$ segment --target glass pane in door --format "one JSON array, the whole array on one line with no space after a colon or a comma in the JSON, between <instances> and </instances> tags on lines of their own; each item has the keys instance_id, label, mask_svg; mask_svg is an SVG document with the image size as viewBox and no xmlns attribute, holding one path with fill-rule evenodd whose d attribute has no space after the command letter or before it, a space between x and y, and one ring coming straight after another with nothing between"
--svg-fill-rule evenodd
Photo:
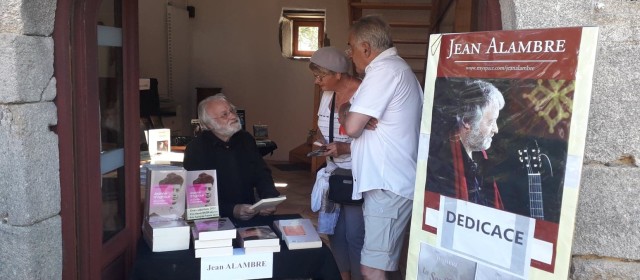
<instances>
[{"instance_id":1,"label":"glass pane in door","mask_svg":"<svg viewBox=\"0 0 640 280\"><path fill-rule=\"evenodd\" d=\"M101 187L102 195L102 208L103 242L108 240L123 229L125 225L124 158L124 149L123 70L121 11L120 1L108 0L103 0L99 12L97 25L98 45L98 91L100 103L101 147L101 167L102 183Z\"/></svg>"}]
</instances>

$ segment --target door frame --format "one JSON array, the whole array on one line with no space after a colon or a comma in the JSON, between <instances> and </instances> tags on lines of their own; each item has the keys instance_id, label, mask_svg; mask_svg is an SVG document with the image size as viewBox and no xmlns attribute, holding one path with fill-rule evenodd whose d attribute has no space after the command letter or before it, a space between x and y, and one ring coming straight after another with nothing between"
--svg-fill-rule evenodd
<instances>
[{"instance_id":1,"label":"door frame","mask_svg":"<svg viewBox=\"0 0 640 280\"><path fill-rule=\"evenodd\" d=\"M102 279L103 269L119 257L123 257L124 263L119 274L129 272L135 257L136 243L140 236L139 144L138 51L138 1L122 1L122 21L124 85L124 111L125 125L124 129L125 187L125 224L123 230L107 242L102 243L102 205L100 163L100 131L97 60L97 14L102 0L58 0L55 15L54 38L54 74L56 78L57 95L55 101L58 112L58 123L55 129L59 139L63 263L62 279ZM115 275L109 272L103 275Z\"/></svg>"}]
</instances>

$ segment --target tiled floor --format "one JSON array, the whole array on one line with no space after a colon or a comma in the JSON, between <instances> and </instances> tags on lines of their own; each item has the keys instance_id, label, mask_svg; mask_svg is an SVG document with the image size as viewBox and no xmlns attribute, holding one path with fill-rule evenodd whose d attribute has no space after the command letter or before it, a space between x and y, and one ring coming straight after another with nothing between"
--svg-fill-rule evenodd
<instances>
[{"instance_id":1,"label":"tiled floor","mask_svg":"<svg viewBox=\"0 0 640 280\"><path fill-rule=\"evenodd\" d=\"M275 183L287 183L287 187L279 187L278 191L282 194L287 196L287 200L278 206L277 210L277 214L299 214L305 218L311 219L315 224L317 221L317 213L312 212L310 208L310 199L313 186L315 180L314 175L308 170L298 170L284 171L277 168L274 164L286 164L287 162L270 161L268 159L267 162L270 166Z\"/></svg>"}]
</instances>

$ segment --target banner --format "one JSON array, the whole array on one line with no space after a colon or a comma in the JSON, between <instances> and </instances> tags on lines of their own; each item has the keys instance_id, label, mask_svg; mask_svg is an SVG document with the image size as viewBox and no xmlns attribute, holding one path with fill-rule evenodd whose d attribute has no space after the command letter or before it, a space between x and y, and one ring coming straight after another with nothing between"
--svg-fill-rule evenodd
<instances>
[{"instance_id":1,"label":"banner","mask_svg":"<svg viewBox=\"0 0 640 280\"><path fill-rule=\"evenodd\" d=\"M567 28L483 32L430 35L419 151L406 279L567 279L584 150L598 29L593 26Z\"/></svg>"}]
</instances>

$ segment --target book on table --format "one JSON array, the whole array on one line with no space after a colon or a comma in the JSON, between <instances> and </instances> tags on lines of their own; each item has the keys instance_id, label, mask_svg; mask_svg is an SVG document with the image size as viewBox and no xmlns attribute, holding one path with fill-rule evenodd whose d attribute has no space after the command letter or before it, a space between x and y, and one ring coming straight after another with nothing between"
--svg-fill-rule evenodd
<instances>
[{"instance_id":1,"label":"book on table","mask_svg":"<svg viewBox=\"0 0 640 280\"><path fill-rule=\"evenodd\" d=\"M232 222L226 216L221 218L204 219L194 220L194 228L197 232L198 240L207 240L228 239L232 239L236 237L236 229Z\"/></svg>"},{"instance_id":2,"label":"book on table","mask_svg":"<svg viewBox=\"0 0 640 280\"><path fill-rule=\"evenodd\" d=\"M281 250L281 246L279 245L275 245L277 246L267 246L253 247L249 247L243 248L246 255L247 254L257 253L274 252L280 252Z\"/></svg>"},{"instance_id":3,"label":"book on table","mask_svg":"<svg viewBox=\"0 0 640 280\"><path fill-rule=\"evenodd\" d=\"M245 248L250 247L273 246L279 246L279 239L273 230L268 226L264 225L262 226L258 226L238 228L237 230L238 234L238 242L239 246Z\"/></svg>"},{"instance_id":4,"label":"book on table","mask_svg":"<svg viewBox=\"0 0 640 280\"><path fill-rule=\"evenodd\" d=\"M217 247L222 247L233 246L233 238L222 239L200 240L198 234L199 236L197 229L194 228L196 227L191 227L192 236L193 241L194 249L208 248Z\"/></svg>"},{"instance_id":5,"label":"book on table","mask_svg":"<svg viewBox=\"0 0 640 280\"><path fill-rule=\"evenodd\" d=\"M233 255L233 247L231 246L225 246L223 247L217 247L205 248L195 249L195 258L210 257L226 256L230 256Z\"/></svg>"},{"instance_id":6,"label":"book on table","mask_svg":"<svg viewBox=\"0 0 640 280\"><path fill-rule=\"evenodd\" d=\"M270 198L265 198L260 200L254 204L250 206L250 209L257 211L259 211L267 208L274 207L278 205L286 200L286 196L283 195L281 196Z\"/></svg>"},{"instance_id":7,"label":"book on table","mask_svg":"<svg viewBox=\"0 0 640 280\"><path fill-rule=\"evenodd\" d=\"M290 250L322 247L322 242L315 228L309 219L294 219L278 220L274 221L274 228L281 233L282 238L285 242Z\"/></svg>"},{"instance_id":8,"label":"book on table","mask_svg":"<svg viewBox=\"0 0 640 280\"><path fill-rule=\"evenodd\" d=\"M183 250L189 249L189 226L185 221L181 219L170 221L151 221L144 219L142 227L143 238L150 248L152 252L159 252Z\"/></svg>"}]
</instances>

